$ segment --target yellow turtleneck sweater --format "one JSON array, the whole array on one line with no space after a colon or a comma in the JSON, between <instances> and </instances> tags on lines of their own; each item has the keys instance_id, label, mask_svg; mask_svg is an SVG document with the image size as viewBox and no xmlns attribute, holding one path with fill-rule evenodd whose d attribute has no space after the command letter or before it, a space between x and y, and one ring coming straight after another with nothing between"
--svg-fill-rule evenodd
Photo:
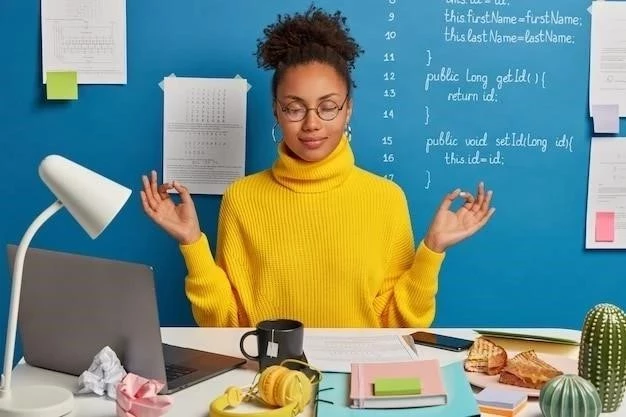
<instances>
[{"instance_id":1,"label":"yellow turtleneck sweater","mask_svg":"<svg viewBox=\"0 0 626 417\"><path fill-rule=\"evenodd\" d=\"M224 194L220 211L216 256L214 260L205 234L194 244L180 246L188 269L185 286L195 319L200 326L252 326L264 319L287 318L299 320L307 327L429 327L434 319L438 275L444 255L432 251L420 242L416 252L405 194L396 184L356 167L349 143L344 138L333 152L323 161L312 163L297 159L287 152L284 143L279 148L279 157L271 169L235 181Z\"/></svg>"}]
</instances>

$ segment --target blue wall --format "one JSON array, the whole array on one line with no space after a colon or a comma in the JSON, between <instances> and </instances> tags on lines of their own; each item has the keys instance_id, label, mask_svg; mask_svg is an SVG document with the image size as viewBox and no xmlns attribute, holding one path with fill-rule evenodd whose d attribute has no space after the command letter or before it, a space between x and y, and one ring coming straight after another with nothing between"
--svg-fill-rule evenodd
<instances>
[{"instance_id":1,"label":"blue wall","mask_svg":"<svg viewBox=\"0 0 626 417\"><path fill-rule=\"evenodd\" d=\"M465 5L443 0L325 0L317 4L345 11L353 34L367 52L357 63L352 142L359 165L382 175L392 175L408 194L416 239L421 238L443 194L457 187L472 190L480 179L494 192L495 218L480 234L450 250L441 273L436 326L541 326L580 327L585 311L599 301L626 305L622 267L624 256L620 251L584 251L588 159L591 133L587 107L590 21L589 0L506 0L499 3ZM0 2L0 36L4 41L0 111L1 168L4 196L0 226L0 243L17 243L32 220L53 198L38 178L37 165L46 154L59 153L136 190L118 218L100 238L92 242L64 211L52 218L35 237L33 246L146 263L155 266L161 324L167 326L194 324L182 287L185 269L176 244L143 215L138 194L141 174L162 167L162 91L157 84L164 76L231 77L240 73L253 86L248 95L246 173L268 168L276 155L270 132L273 122L269 105L269 73L257 69L253 52L263 27L274 20L277 13L304 9L311 1L201 0L157 1L135 0L127 2L128 86L82 85L76 102L46 102L41 83L40 11L38 1ZM514 24L467 22L469 16L485 16L568 16L578 18L572 24L544 23L538 18ZM220 196L195 196L204 230L214 243ZM4 315L8 305L9 282L5 257L0 255L0 309ZM529 136L537 143L526 147L497 146L497 138ZM539 32L562 36L565 43L539 42ZM486 147L465 146L465 138L488 138ZM458 145L438 146L435 142L449 133ZM476 93L476 101L459 101L460 93ZM556 139L565 137L570 147L556 147ZM498 35L520 35L513 44ZM469 164L478 151L482 163ZM509 71L522 82L510 82Z\"/></svg>"}]
</instances>

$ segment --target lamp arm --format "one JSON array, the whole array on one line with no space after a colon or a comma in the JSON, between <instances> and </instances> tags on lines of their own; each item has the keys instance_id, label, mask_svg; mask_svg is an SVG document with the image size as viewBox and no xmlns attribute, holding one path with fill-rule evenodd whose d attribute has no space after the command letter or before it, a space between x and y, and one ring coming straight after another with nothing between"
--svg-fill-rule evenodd
<instances>
[{"instance_id":1,"label":"lamp arm","mask_svg":"<svg viewBox=\"0 0 626 417\"><path fill-rule=\"evenodd\" d=\"M53 215L64 206L60 201L56 201L40 214L39 214L28 228L22 238L17 249L14 262L12 285L8 319L4 360L4 368L0 387L0 391L4 393L10 391L16 333L23 269L26 252L29 245L32 239L40 227Z\"/></svg>"}]
</instances>

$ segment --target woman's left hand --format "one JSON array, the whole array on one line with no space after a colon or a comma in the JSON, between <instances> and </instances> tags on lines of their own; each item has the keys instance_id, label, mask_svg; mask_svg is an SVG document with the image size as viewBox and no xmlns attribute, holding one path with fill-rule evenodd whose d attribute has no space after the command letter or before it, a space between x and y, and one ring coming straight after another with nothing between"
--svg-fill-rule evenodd
<instances>
[{"instance_id":1,"label":"woman's left hand","mask_svg":"<svg viewBox=\"0 0 626 417\"><path fill-rule=\"evenodd\" d=\"M474 234L484 226L495 212L495 208L490 208L490 204L493 194L491 190L485 192L484 182L481 182L478 186L478 191L475 199L469 192L462 192L458 189L447 195L441 204L431 224L424 241L427 247L436 252L443 252L448 248ZM449 209L453 202L457 197L462 197L467 201L455 212Z\"/></svg>"}]
</instances>

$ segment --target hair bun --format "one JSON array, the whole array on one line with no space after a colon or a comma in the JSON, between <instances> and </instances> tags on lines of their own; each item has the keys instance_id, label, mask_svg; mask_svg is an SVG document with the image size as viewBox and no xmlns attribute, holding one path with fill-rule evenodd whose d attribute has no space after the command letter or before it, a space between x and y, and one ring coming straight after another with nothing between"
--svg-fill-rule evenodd
<instances>
[{"instance_id":1,"label":"hair bun","mask_svg":"<svg viewBox=\"0 0 626 417\"><path fill-rule=\"evenodd\" d=\"M289 15L278 15L277 22L268 26L263 30L264 38L257 41L257 61L259 66L266 69L276 69L280 64L289 60L290 55L307 49L320 50L330 49L344 60L349 68L354 68L354 62L362 51L353 38L349 36L349 29L346 25L346 18L338 11L332 14L326 12L322 9L311 5L306 12Z\"/></svg>"}]
</instances>

